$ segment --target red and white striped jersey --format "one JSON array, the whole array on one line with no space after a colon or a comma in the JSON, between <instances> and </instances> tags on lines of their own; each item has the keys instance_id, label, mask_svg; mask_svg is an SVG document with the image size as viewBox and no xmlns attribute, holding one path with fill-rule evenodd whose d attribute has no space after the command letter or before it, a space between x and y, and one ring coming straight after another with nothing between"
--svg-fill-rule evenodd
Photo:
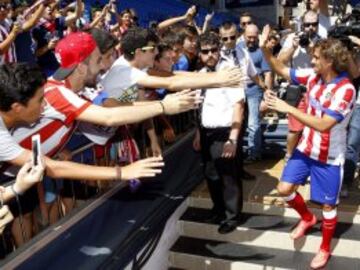
<instances>
[{"instance_id":1,"label":"red and white striped jersey","mask_svg":"<svg viewBox=\"0 0 360 270\"><path fill-rule=\"evenodd\" d=\"M38 122L31 126L27 126L16 128L12 134L17 142L24 148L31 149L31 136L35 134L39 133L41 138L41 149L42 153L50 157L55 155L65 144L70 137L75 127L75 118L82 113L91 103L81 98L71 90L66 87L65 83L49 79L45 86L44 96L45 98L46 104L44 112Z\"/></svg>"},{"instance_id":2,"label":"red and white striped jersey","mask_svg":"<svg viewBox=\"0 0 360 270\"><path fill-rule=\"evenodd\" d=\"M7 51L0 55L0 64L6 64L13 63L17 61L16 54L15 45L13 41ZM11 26L9 21L6 19L0 23L0 43L2 43L8 36L9 35Z\"/></svg>"},{"instance_id":3,"label":"red and white striped jersey","mask_svg":"<svg viewBox=\"0 0 360 270\"><path fill-rule=\"evenodd\" d=\"M341 74L330 83L325 83L321 78L321 76L316 74L312 69L300 70L291 69L290 73L292 82L296 84L302 84L307 86L307 98L308 102L307 109L307 114L321 118L325 115L331 116L337 120L337 124L328 131L320 132L312 128L305 126L300 140L298 144L297 149L311 158L327 164L336 165L341 165L344 161L344 155L346 150L347 128L351 114L355 101L356 92L354 87L348 78L346 73Z\"/></svg>"}]
</instances>

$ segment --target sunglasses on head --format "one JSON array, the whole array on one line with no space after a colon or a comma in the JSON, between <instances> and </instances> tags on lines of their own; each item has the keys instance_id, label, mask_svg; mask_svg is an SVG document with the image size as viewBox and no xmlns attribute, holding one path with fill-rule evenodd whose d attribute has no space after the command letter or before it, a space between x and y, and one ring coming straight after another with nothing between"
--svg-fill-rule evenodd
<instances>
[{"instance_id":1,"label":"sunglasses on head","mask_svg":"<svg viewBox=\"0 0 360 270\"><path fill-rule=\"evenodd\" d=\"M203 49L199 50L201 51L201 54L208 55L210 51L212 54L213 54L218 52L218 48L212 48L210 49Z\"/></svg>"},{"instance_id":2,"label":"sunglasses on head","mask_svg":"<svg viewBox=\"0 0 360 270\"><path fill-rule=\"evenodd\" d=\"M149 51L154 52L156 47L154 46L144 46L146 47L142 47L141 50L144 52Z\"/></svg>"},{"instance_id":3,"label":"sunglasses on head","mask_svg":"<svg viewBox=\"0 0 360 270\"><path fill-rule=\"evenodd\" d=\"M309 26L317 27L318 26L318 22L314 22L312 23L303 23L304 25L304 27L311 27Z\"/></svg>"},{"instance_id":4,"label":"sunglasses on head","mask_svg":"<svg viewBox=\"0 0 360 270\"><path fill-rule=\"evenodd\" d=\"M224 37L223 36L222 41L225 42L229 40L233 41L236 40L236 36L235 35L233 36L228 37Z\"/></svg>"}]
</instances>

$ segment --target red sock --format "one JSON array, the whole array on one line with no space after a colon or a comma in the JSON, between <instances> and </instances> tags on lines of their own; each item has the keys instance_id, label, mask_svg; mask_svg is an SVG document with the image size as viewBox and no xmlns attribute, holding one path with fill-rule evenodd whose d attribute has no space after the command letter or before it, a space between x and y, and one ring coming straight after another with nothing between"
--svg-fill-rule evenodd
<instances>
[{"instance_id":1,"label":"red sock","mask_svg":"<svg viewBox=\"0 0 360 270\"><path fill-rule=\"evenodd\" d=\"M332 238L336 228L337 221L337 217L335 217L331 219L327 219L323 218L322 225L322 242L320 248L321 249L330 252L330 246Z\"/></svg>"},{"instance_id":2,"label":"red sock","mask_svg":"<svg viewBox=\"0 0 360 270\"><path fill-rule=\"evenodd\" d=\"M309 221L313 218L313 214L310 212L305 203L302 197L299 193L296 193L296 195L294 199L286 202L294 209L298 212L302 220Z\"/></svg>"}]
</instances>

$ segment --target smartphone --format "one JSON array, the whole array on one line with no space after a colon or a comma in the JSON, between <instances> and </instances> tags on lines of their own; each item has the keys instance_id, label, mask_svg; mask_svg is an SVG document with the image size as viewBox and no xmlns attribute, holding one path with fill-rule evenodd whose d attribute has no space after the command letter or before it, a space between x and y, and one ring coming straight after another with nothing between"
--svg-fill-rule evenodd
<instances>
[{"instance_id":1,"label":"smartphone","mask_svg":"<svg viewBox=\"0 0 360 270\"><path fill-rule=\"evenodd\" d=\"M41 151L41 144L40 135L38 134L32 136L32 146L33 164L34 166L38 165L40 159Z\"/></svg>"}]
</instances>

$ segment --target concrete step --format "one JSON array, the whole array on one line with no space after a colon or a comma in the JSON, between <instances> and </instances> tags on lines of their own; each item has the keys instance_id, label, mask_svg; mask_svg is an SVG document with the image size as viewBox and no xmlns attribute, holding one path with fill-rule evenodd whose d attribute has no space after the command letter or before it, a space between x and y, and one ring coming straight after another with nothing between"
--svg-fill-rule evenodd
<instances>
[{"instance_id":1,"label":"concrete step","mask_svg":"<svg viewBox=\"0 0 360 270\"><path fill-rule=\"evenodd\" d=\"M258 270L269 270L290 269L305 270L309 269L309 263L315 254L301 251L292 251L274 248L251 246L220 241L209 240L187 237L180 237L171 250L170 255L170 262L172 267L178 267L190 270ZM329 262L324 269L333 270L346 269L353 270L360 269L360 260L355 258L351 258L339 256L332 256Z\"/></svg>"},{"instance_id":2,"label":"concrete step","mask_svg":"<svg viewBox=\"0 0 360 270\"><path fill-rule=\"evenodd\" d=\"M290 240L289 233L298 222L298 218L292 218L275 215L243 214L241 223L236 230L228 234L219 234L217 231L218 225L204 222L210 214L210 210L199 208L188 208L179 222L181 232L182 236L213 240L223 242L230 242L245 245L272 248L286 250L294 250L311 253L318 250L322 239L321 230L321 221L308 232L307 236L297 241ZM338 256L352 258L360 258L360 225L340 222L337 227L332 243L333 251L333 255Z\"/></svg>"},{"instance_id":3,"label":"concrete step","mask_svg":"<svg viewBox=\"0 0 360 270\"><path fill-rule=\"evenodd\" d=\"M276 204L267 204L256 202L244 202L243 209L243 213L249 213L265 215L278 215L286 217L298 218L297 212L283 204L280 205ZM340 205L338 209L338 218L340 222L343 222L356 224L360 224L360 216L358 206L354 207L348 207L345 205ZM191 207L210 209L213 205L210 198L206 197L194 197L192 196L188 198L188 206ZM322 216L322 211L319 206L311 203L307 203L313 213L320 217Z\"/></svg>"}]
</instances>

